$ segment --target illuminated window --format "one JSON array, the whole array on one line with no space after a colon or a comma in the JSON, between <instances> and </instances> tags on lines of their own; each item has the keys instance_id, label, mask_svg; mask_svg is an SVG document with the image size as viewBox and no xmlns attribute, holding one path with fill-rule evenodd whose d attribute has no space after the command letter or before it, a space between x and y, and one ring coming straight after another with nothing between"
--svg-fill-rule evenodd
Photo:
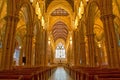
<instances>
[{"instance_id":1,"label":"illuminated window","mask_svg":"<svg viewBox=\"0 0 120 80\"><path fill-rule=\"evenodd\" d=\"M56 49L56 53L55 57L58 58L65 58L65 50L64 46L60 43L59 43Z\"/></svg>"}]
</instances>

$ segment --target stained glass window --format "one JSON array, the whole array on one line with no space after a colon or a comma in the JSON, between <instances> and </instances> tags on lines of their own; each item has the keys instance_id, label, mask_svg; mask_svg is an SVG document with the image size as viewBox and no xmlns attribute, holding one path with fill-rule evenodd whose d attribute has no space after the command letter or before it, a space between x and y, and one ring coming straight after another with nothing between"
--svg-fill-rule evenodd
<instances>
[{"instance_id":1,"label":"stained glass window","mask_svg":"<svg viewBox=\"0 0 120 80\"><path fill-rule=\"evenodd\" d=\"M56 49L56 53L55 57L58 58L65 58L65 50L64 45L63 45L60 43L59 43Z\"/></svg>"}]
</instances>

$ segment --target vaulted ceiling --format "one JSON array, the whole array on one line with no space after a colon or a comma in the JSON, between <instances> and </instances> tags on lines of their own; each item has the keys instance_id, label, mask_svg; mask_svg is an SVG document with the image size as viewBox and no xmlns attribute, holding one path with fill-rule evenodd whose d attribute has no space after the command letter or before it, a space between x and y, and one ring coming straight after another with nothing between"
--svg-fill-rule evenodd
<instances>
[{"instance_id":1,"label":"vaulted ceiling","mask_svg":"<svg viewBox=\"0 0 120 80\"><path fill-rule=\"evenodd\" d=\"M53 0L45 0L45 4L46 10L46 12L49 5L52 1L55 1ZM66 0L71 6L74 12L74 0Z\"/></svg>"},{"instance_id":2,"label":"vaulted ceiling","mask_svg":"<svg viewBox=\"0 0 120 80\"><path fill-rule=\"evenodd\" d=\"M68 34L68 28L64 22L58 21L58 22L54 24L52 30L52 34L55 42L57 39L61 39L60 38L64 40L65 41L66 41Z\"/></svg>"},{"instance_id":3,"label":"vaulted ceiling","mask_svg":"<svg viewBox=\"0 0 120 80\"><path fill-rule=\"evenodd\" d=\"M43 5L44 7L42 7L41 8L41 11L43 11L42 9L46 8L45 9L45 12L47 10L48 10L45 14L44 19L45 17L46 21L47 28L51 27L49 28L51 29L47 29L51 31L52 29L52 33L53 39L54 41L58 40L60 38L64 40L65 42L68 36L68 27L71 27L75 25L72 25L74 16L70 16L74 14L71 14L71 13L73 9L73 13L78 11L75 9L79 7L74 7L78 5L74 4L77 3L80 1L86 1L84 0L32 0L35 2L39 1L43 1L45 3L40 5L40 6ZM1 23L0 27L0 31L2 31L3 33L4 27L3 29L5 23L4 18L5 17L7 13L6 11L7 7L6 0L0 0L0 25ZM113 0L113 12L115 16L116 16L115 21L117 27L115 28L118 28L118 32L120 33L120 0ZM19 17L20 19L18 23L17 31L15 32L17 32L17 36L23 36L25 32L26 29L25 26L22 26L23 22L22 24L22 17ZM98 25L95 25L95 29L94 30L96 34L99 38L100 41L100 36L99 36L101 31L102 31L101 25L99 24L101 24L100 19L97 19L94 23ZM59 12L61 13L55 14L57 13L53 11L55 11ZM60 7L58 5L57 7L55 6L59 4L61 4ZM48 13L51 15L46 14ZM3 34L2 32L0 35ZM57 1L58 2L56 2L53 1ZM62 9L61 10L61 11L58 10ZM53 2L54 2L53 4L52 2ZM52 4L51 6L51 2ZM62 13L60 12L62 11ZM53 15L52 13L53 12ZM60 22L61 21L63 22Z\"/></svg>"},{"instance_id":4,"label":"vaulted ceiling","mask_svg":"<svg viewBox=\"0 0 120 80\"><path fill-rule=\"evenodd\" d=\"M68 42L69 38L69 34L68 34L72 27L71 24L72 26L72 17L71 17L73 10L72 8L75 8L71 6L71 4L66 0L51 0L47 2L45 7L47 7L46 18L47 23L48 21L47 26L48 24L47 30L49 31L48 34L49 32L51 36L51 40L53 40L53 44L56 45L57 45L57 43L61 42L65 43Z\"/></svg>"}]
</instances>

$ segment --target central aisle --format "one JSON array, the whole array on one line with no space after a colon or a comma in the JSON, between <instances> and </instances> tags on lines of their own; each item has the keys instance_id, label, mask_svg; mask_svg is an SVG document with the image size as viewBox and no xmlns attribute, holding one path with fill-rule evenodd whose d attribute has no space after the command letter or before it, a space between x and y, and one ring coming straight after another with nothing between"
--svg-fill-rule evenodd
<instances>
[{"instance_id":1,"label":"central aisle","mask_svg":"<svg viewBox=\"0 0 120 80\"><path fill-rule=\"evenodd\" d=\"M58 67L56 70L48 80L73 80L69 74L65 71L63 67Z\"/></svg>"}]
</instances>

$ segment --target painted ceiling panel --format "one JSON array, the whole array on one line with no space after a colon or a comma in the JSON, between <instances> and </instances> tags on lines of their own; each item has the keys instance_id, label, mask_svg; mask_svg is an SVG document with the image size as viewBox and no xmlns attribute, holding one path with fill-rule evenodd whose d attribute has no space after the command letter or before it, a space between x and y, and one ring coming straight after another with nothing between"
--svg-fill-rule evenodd
<instances>
[{"instance_id":1,"label":"painted ceiling panel","mask_svg":"<svg viewBox=\"0 0 120 80\"><path fill-rule=\"evenodd\" d=\"M52 34L54 38L54 41L56 41L56 40L61 38L62 39L65 41L66 41L68 33L68 29L66 24L64 22L58 21L58 22L54 24L52 30Z\"/></svg>"}]
</instances>

